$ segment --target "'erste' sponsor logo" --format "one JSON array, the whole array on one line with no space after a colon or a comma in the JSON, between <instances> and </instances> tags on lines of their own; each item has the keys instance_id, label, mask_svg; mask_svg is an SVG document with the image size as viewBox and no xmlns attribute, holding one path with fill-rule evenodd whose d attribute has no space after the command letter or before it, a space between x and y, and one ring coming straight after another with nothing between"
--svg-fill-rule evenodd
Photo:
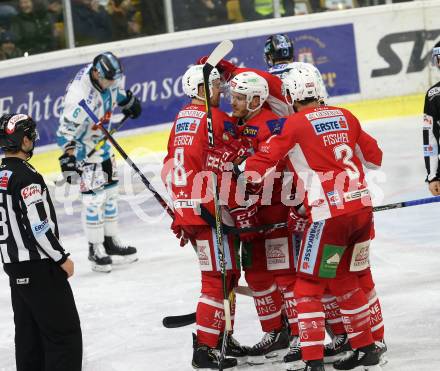
<instances>
[{"instance_id":1,"label":"'erste' sponsor logo","mask_svg":"<svg viewBox=\"0 0 440 371\"><path fill-rule=\"evenodd\" d=\"M186 133L196 133L198 129L200 123L200 119L194 118L190 118L186 117L188 118L181 118L176 121L175 128L175 134Z\"/></svg>"},{"instance_id":2,"label":"'erste' sponsor logo","mask_svg":"<svg viewBox=\"0 0 440 371\"><path fill-rule=\"evenodd\" d=\"M313 127L316 134L320 135L331 132L344 131L348 131L348 124L344 116L338 116L336 117L313 120L311 123Z\"/></svg>"}]
</instances>

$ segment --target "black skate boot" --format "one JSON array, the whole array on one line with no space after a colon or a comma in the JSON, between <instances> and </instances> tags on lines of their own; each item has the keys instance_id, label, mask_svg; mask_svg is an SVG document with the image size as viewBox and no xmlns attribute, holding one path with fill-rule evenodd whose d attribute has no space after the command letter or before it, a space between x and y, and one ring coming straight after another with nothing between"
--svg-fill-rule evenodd
<instances>
[{"instance_id":1,"label":"black skate boot","mask_svg":"<svg viewBox=\"0 0 440 371\"><path fill-rule=\"evenodd\" d=\"M226 356L235 357L239 366L247 362L247 357L249 352L251 348L250 347L241 345L232 335L229 335L227 339L226 348ZM223 338L223 332L219 338L217 349L221 351L222 344Z\"/></svg>"},{"instance_id":2,"label":"black skate boot","mask_svg":"<svg viewBox=\"0 0 440 371\"><path fill-rule=\"evenodd\" d=\"M338 361L333 364L333 368L336 370L351 370L353 369L365 371L378 371L382 370L379 364L380 360L380 356L382 349L374 343L367 346L358 349L354 351L351 355L344 358Z\"/></svg>"},{"instance_id":3,"label":"black skate boot","mask_svg":"<svg viewBox=\"0 0 440 371\"><path fill-rule=\"evenodd\" d=\"M132 263L138 260L137 255L137 249L131 246L126 246L121 243L118 238L114 237L105 236L104 245L107 254L111 256L113 261L113 264L116 265Z\"/></svg>"},{"instance_id":4,"label":"black skate boot","mask_svg":"<svg viewBox=\"0 0 440 371\"><path fill-rule=\"evenodd\" d=\"M290 345L288 353L284 356L283 360L285 364L286 370L303 370L305 366L304 362L302 360L300 345L300 341L299 336L292 336L290 340Z\"/></svg>"},{"instance_id":5,"label":"black skate boot","mask_svg":"<svg viewBox=\"0 0 440 371\"><path fill-rule=\"evenodd\" d=\"M281 330L277 331L274 330L265 334L260 342L256 344L249 350L248 359L248 364L254 365L263 364L268 361L274 361L280 359L285 352L281 352L289 347L289 340L288 333L286 328L282 328Z\"/></svg>"},{"instance_id":6,"label":"black skate boot","mask_svg":"<svg viewBox=\"0 0 440 371\"><path fill-rule=\"evenodd\" d=\"M197 337L193 332L193 352L192 367L196 369L202 369L200 370L209 369L219 370L220 351L214 348L211 348L205 345L199 345L197 342ZM237 364L237 360L233 358L224 358L222 364L223 369L227 369L235 367Z\"/></svg>"},{"instance_id":7,"label":"black skate boot","mask_svg":"<svg viewBox=\"0 0 440 371\"><path fill-rule=\"evenodd\" d=\"M343 334L339 335L335 335L332 340L332 342L325 345L324 350L324 363L333 363L343 358L347 355L347 352L352 350L349 341L348 343L348 338L347 334Z\"/></svg>"},{"instance_id":8,"label":"black skate boot","mask_svg":"<svg viewBox=\"0 0 440 371\"><path fill-rule=\"evenodd\" d=\"M89 253L88 258L92 263L92 270L98 272L103 272L107 273L111 272L112 268L112 257L108 256L103 245L104 244L95 244L89 243Z\"/></svg>"},{"instance_id":9,"label":"black skate boot","mask_svg":"<svg viewBox=\"0 0 440 371\"><path fill-rule=\"evenodd\" d=\"M383 338L381 341L375 341L375 345L380 348L379 352L380 362L379 361L380 366L384 366L388 361L385 356L384 354L387 350L387 347L385 342Z\"/></svg>"},{"instance_id":10,"label":"black skate boot","mask_svg":"<svg viewBox=\"0 0 440 371\"><path fill-rule=\"evenodd\" d=\"M312 361L307 361L305 366L304 371L325 371L323 360L310 360Z\"/></svg>"}]
</instances>

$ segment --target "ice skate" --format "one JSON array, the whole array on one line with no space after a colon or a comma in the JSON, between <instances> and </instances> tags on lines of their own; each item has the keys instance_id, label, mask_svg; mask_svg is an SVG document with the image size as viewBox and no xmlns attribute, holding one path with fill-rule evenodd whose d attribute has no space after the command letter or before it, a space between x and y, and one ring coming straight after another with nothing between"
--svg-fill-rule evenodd
<instances>
[{"instance_id":1,"label":"ice skate","mask_svg":"<svg viewBox=\"0 0 440 371\"><path fill-rule=\"evenodd\" d=\"M193 332L193 353L192 366L194 369L207 370L212 370L210 369L219 370L220 351L218 349L207 347L209 346L197 344L197 336ZM237 360L233 358L224 358L222 364L223 369L229 369L234 368L237 364Z\"/></svg>"},{"instance_id":2,"label":"ice skate","mask_svg":"<svg viewBox=\"0 0 440 371\"><path fill-rule=\"evenodd\" d=\"M348 351L351 351L351 347L349 343L347 334L343 334L339 335L335 335L332 340L332 342L325 345L324 352L324 363L333 363L345 357Z\"/></svg>"},{"instance_id":3,"label":"ice skate","mask_svg":"<svg viewBox=\"0 0 440 371\"><path fill-rule=\"evenodd\" d=\"M111 272L112 268L112 258L107 254L103 244L95 244L89 243L89 253L88 258L92 264L92 270L98 272L102 272L107 273Z\"/></svg>"},{"instance_id":4,"label":"ice skate","mask_svg":"<svg viewBox=\"0 0 440 371\"><path fill-rule=\"evenodd\" d=\"M126 245L122 244L117 237L112 237L106 236L104 242L104 247L106 252L112 259L114 265L130 264L138 260L136 248Z\"/></svg>"},{"instance_id":5,"label":"ice skate","mask_svg":"<svg viewBox=\"0 0 440 371\"><path fill-rule=\"evenodd\" d=\"M304 369L302 370L305 371L325 371L323 360L310 360L312 361L307 361Z\"/></svg>"},{"instance_id":6,"label":"ice skate","mask_svg":"<svg viewBox=\"0 0 440 371\"><path fill-rule=\"evenodd\" d=\"M290 371L297 370L303 370L305 366L304 362L302 360L300 345L300 341L299 336L293 336L290 341L290 345L288 353L284 357L283 359L286 369Z\"/></svg>"},{"instance_id":7,"label":"ice skate","mask_svg":"<svg viewBox=\"0 0 440 371\"><path fill-rule=\"evenodd\" d=\"M379 371L383 369L379 366L380 361L380 357L382 353L382 348L373 343L367 346L358 349L354 351L349 355L338 361L333 364L333 368L336 370L345 370L368 371Z\"/></svg>"},{"instance_id":8,"label":"ice skate","mask_svg":"<svg viewBox=\"0 0 440 371\"><path fill-rule=\"evenodd\" d=\"M248 363L252 365L264 364L266 362L281 359L282 355L284 355L284 350L289 347L289 341L287 329L284 328L278 331L273 330L273 331L265 333L261 341L253 346L249 351L248 359Z\"/></svg>"},{"instance_id":9,"label":"ice skate","mask_svg":"<svg viewBox=\"0 0 440 371\"><path fill-rule=\"evenodd\" d=\"M239 366L247 362L247 357L249 352L251 348L250 347L241 345L232 335L229 335L227 339L226 348L226 356L235 357ZM220 335L218 344L217 349L221 351L222 342L223 338L223 334Z\"/></svg>"}]
</instances>

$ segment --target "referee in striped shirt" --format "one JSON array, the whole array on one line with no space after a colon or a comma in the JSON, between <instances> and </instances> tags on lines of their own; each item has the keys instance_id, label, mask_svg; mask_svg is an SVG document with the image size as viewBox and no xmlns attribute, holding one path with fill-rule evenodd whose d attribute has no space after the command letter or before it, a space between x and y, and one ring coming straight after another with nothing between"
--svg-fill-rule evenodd
<instances>
[{"instance_id":1,"label":"referee in striped shirt","mask_svg":"<svg viewBox=\"0 0 440 371\"><path fill-rule=\"evenodd\" d=\"M74 265L59 242L58 228L54 208L46 185L41 175L27 162L31 157L38 134L35 123L29 116L22 114L7 114L0 117L0 146L5 153L0 166L0 252L4 269L10 280L12 307L14 312L16 361L17 371L80 371L82 362L82 337L79 318L71 288L67 280L74 273Z\"/></svg>"}]
</instances>

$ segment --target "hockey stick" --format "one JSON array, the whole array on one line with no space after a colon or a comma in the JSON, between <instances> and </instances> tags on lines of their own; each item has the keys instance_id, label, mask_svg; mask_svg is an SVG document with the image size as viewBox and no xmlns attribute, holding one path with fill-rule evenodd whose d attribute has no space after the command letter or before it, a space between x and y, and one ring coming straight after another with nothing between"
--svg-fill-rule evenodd
<instances>
[{"instance_id":1,"label":"hockey stick","mask_svg":"<svg viewBox=\"0 0 440 371\"><path fill-rule=\"evenodd\" d=\"M84 159L80 161L76 164L77 168L81 168L82 167L87 163L88 159L104 146L107 140L108 139L104 136L100 141L95 144L94 148L89 151ZM123 125L125 121L130 117L125 115L124 116L116 125L116 126L109 131L110 135L112 135L118 131ZM67 176L63 176L63 180L58 180L54 182L55 186L62 186L66 181ZM95 125L101 125L103 124L105 120L103 119L98 121L100 122L99 123L95 123ZM75 172L73 172L73 173L81 175L79 173Z\"/></svg>"},{"instance_id":2,"label":"hockey stick","mask_svg":"<svg viewBox=\"0 0 440 371\"><path fill-rule=\"evenodd\" d=\"M373 212L375 212L401 208L421 205L440 202L440 195L431 197L387 204L379 206L373 206ZM223 227L226 234L238 234L248 232L264 232L272 229L274 230L288 227L286 222L279 222L281 223L269 224L261 225L256 227L240 228L233 227L224 225ZM202 208L201 211L202 218L207 221L208 224L213 224L214 216L210 214L208 210Z\"/></svg>"},{"instance_id":3,"label":"hockey stick","mask_svg":"<svg viewBox=\"0 0 440 371\"><path fill-rule=\"evenodd\" d=\"M227 284L225 256L224 255L223 232L220 206L217 185L217 176L213 171L211 174L212 188L215 210L215 229L221 276L222 276L223 297L225 322L225 328L219 361L219 370L223 370L223 361L225 357L228 334L232 329L232 324L231 320L229 296ZM215 48L208 58L203 68L203 77L207 118L208 142L209 147L214 147L214 134L212 120L212 114L210 98L209 78L212 71L219 62L232 50L233 46L232 42L228 40L224 40Z\"/></svg>"},{"instance_id":4,"label":"hockey stick","mask_svg":"<svg viewBox=\"0 0 440 371\"><path fill-rule=\"evenodd\" d=\"M188 314L182 315L168 316L163 318L162 322L164 327L169 328L177 328L186 326L192 324L196 322L196 311ZM250 288L246 286L239 286L234 289L235 293L246 296L253 297L252 292Z\"/></svg>"},{"instance_id":5,"label":"hockey stick","mask_svg":"<svg viewBox=\"0 0 440 371\"><path fill-rule=\"evenodd\" d=\"M119 153L123 158L130 166L140 177L143 183L153 194L156 199L162 207L166 210L170 217L174 219L174 212L167 203L161 196L154 188L153 186L137 166L130 158L122 148L108 131L108 130L101 125L99 125L100 120L96 116L90 109L87 105L84 99L79 102L79 104L86 112L97 125L99 129L103 132L105 136Z\"/></svg>"}]
</instances>

